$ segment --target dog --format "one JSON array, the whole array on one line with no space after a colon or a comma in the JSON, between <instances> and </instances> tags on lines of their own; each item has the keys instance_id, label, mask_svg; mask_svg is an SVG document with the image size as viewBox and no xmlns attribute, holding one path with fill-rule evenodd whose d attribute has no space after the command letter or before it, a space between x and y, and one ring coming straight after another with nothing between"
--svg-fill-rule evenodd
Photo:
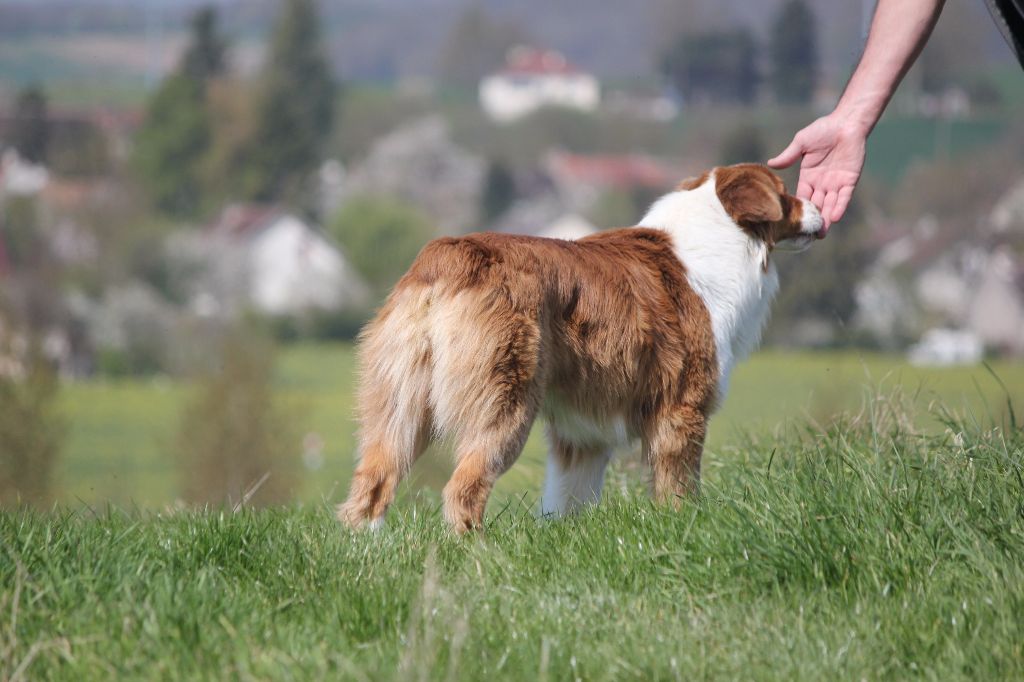
<instances>
[{"instance_id":1,"label":"dog","mask_svg":"<svg viewBox=\"0 0 1024 682\"><path fill-rule=\"evenodd\" d=\"M708 419L725 396L733 366L757 347L779 279L771 255L775 247L803 248L826 234L821 215L812 203L787 194L783 182L763 165L743 164L716 168L686 182L656 201L637 227L605 231L574 241L489 233L437 239L426 245L359 338L359 458L347 501L337 507L338 519L352 528L380 526L401 480L433 438L452 437L458 465L443 492L443 517L459 533L482 527L486 503L496 480L515 463L537 415L545 417L550 448L540 511L556 517L598 501L612 446L638 438L653 473L653 494L658 501L674 501L696 492Z\"/></svg>"}]
</instances>

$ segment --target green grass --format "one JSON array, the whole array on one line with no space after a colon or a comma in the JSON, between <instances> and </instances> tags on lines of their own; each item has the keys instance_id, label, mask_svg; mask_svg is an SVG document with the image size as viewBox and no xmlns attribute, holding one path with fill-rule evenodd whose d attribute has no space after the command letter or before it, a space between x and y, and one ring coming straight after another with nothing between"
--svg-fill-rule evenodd
<instances>
[{"instance_id":1,"label":"green grass","mask_svg":"<svg viewBox=\"0 0 1024 682\"><path fill-rule=\"evenodd\" d=\"M778 435L757 438L708 463L702 498L674 509L651 505L637 490L628 466L617 470L609 499L593 510L560 522L537 521L525 504L491 504L485 534L459 539L443 531L434 495L408 496L379 533L354 535L340 529L323 503L265 511L155 513L58 509L52 513L0 512L0 678L63 679L586 679L1022 679L1024 672L1024 437L1013 427L949 419L935 436L922 435L892 402L874 399L858 417L841 417L828 428L798 422Z\"/></svg>"},{"instance_id":2,"label":"green grass","mask_svg":"<svg viewBox=\"0 0 1024 682\"><path fill-rule=\"evenodd\" d=\"M827 426L836 414L859 407L867 386L885 391L898 388L914 396L920 428L939 427L929 415L928 404L937 400L970 414L1000 414L1004 407L1003 390L983 367L928 369L910 367L898 357L856 353L798 353L762 352L739 366L723 409L711 421L708 460L729 456L723 450L747 432L770 433L794 419L810 419ZM180 493L178 469L172 450L179 409L190 388L164 380L148 381L98 381L67 385L62 395L63 412L69 423L69 439L58 470L57 498L64 503L98 505L110 502L125 507L162 508L174 502ZM354 432L352 387L354 363L351 347L343 345L301 345L289 347L281 354L277 381L283 397L301 406L301 431L316 431L325 440L325 467L302 475L298 498L306 502L341 497L353 466ZM541 429L537 426L518 464L499 483L498 495L512 497L537 490L543 473L544 446ZM451 467L445 453L428 453L417 467L411 486L440 488ZM1024 405L1024 364L1000 362L992 366L1018 404Z\"/></svg>"}]
</instances>

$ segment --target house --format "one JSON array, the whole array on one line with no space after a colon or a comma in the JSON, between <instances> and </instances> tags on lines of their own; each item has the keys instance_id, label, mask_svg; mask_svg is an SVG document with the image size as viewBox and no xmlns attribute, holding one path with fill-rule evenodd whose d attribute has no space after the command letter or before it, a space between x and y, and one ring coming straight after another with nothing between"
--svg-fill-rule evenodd
<instances>
[{"instance_id":1,"label":"house","mask_svg":"<svg viewBox=\"0 0 1024 682\"><path fill-rule=\"evenodd\" d=\"M576 214L567 214L540 230L536 235L541 237L568 240L576 240L597 233L599 229L584 218Z\"/></svg>"},{"instance_id":2,"label":"house","mask_svg":"<svg viewBox=\"0 0 1024 682\"><path fill-rule=\"evenodd\" d=\"M986 220L980 220L977 229L965 230L958 221L944 221L934 216L923 216L913 223L876 226L874 244L877 257L855 290L858 310L854 324L890 348L907 339L919 338L910 355L913 362L946 364L973 361L981 349L1017 357L1024 356L1024 264L1019 247L1024 230L1024 191L1021 184L1010 189L997 203Z\"/></svg>"},{"instance_id":3,"label":"house","mask_svg":"<svg viewBox=\"0 0 1024 682\"><path fill-rule=\"evenodd\" d=\"M556 213L562 208L556 203L546 205L542 202L535 204L528 202L521 202L498 224L490 231L566 240L576 240L596 233L600 230L585 218L575 213ZM536 210L528 210L532 205Z\"/></svg>"},{"instance_id":4,"label":"house","mask_svg":"<svg viewBox=\"0 0 1024 682\"><path fill-rule=\"evenodd\" d=\"M675 185L688 174L685 169L650 156L639 154L613 155L591 155L577 154L555 150L546 156L545 167L548 173L561 189L571 186L585 186L601 190L627 190L641 188L656 191L666 191Z\"/></svg>"},{"instance_id":5,"label":"house","mask_svg":"<svg viewBox=\"0 0 1024 682\"><path fill-rule=\"evenodd\" d=\"M13 147L4 150L0 158L0 197L5 195L16 196L34 196L38 194L47 186L50 176L45 166L27 161L20 156Z\"/></svg>"},{"instance_id":6,"label":"house","mask_svg":"<svg viewBox=\"0 0 1024 682\"><path fill-rule=\"evenodd\" d=\"M334 311L367 304L370 291L361 277L335 244L321 231L298 216L280 207L255 205L232 205L224 209L218 219L197 236L182 235L168 244L171 260L177 263L180 276L189 280L189 270L201 270L189 292L193 311L207 316L232 315L250 309L272 316L296 315L312 310Z\"/></svg>"},{"instance_id":7,"label":"house","mask_svg":"<svg viewBox=\"0 0 1024 682\"><path fill-rule=\"evenodd\" d=\"M908 350L908 358L911 363L918 366L939 366L972 365L979 363L983 359L984 349L982 341L973 332L943 328L933 328L924 333L920 341Z\"/></svg>"},{"instance_id":8,"label":"house","mask_svg":"<svg viewBox=\"0 0 1024 682\"><path fill-rule=\"evenodd\" d=\"M996 234L1003 234L1013 232L1024 233L1024 176L1016 181L996 203L990 214L990 226Z\"/></svg>"},{"instance_id":9,"label":"house","mask_svg":"<svg viewBox=\"0 0 1024 682\"><path fill-rule=\"evenodd\" d=\"M483 158L467 151L452 141L450 127L440 116L430 115L401 126L375 141L366 157L337 180L340 195L334 199L333 207L342 206L347 199L359 196L372 196L397 199L419 211L443 234L458 234L478 227L478 209L485 179L487 164Z\"/></svg>"},{"instance_id":10,"label":"house","mask_svg":"<svg viewBox=\"0 0 1024 682\"><path fill-rule=\"evenodd\" d=\"M545 107L564 107L589 112L595 111L600 103L600 86L596 77L574 66L560 52L525 46L519 46L509 51L504 67L499 71L482 79L479 86L479 100L484 111L495 121L506 123L521 119Z\"/></svg>"},{"instance_id":11,"label":"house","mask_svg":"<svg viewBox=\"0 0 1024 682\"><path fill-rule=\"evenodd\" d=\"M684 178L697 173L697 169L690 169L643 154L605 155L578 154L561 151L554 151L548 154L544 162L544 170L564 204L566 212L587 213L606 192L627 192L652 199L670 190Z\"/></svg>"}]
</instances>

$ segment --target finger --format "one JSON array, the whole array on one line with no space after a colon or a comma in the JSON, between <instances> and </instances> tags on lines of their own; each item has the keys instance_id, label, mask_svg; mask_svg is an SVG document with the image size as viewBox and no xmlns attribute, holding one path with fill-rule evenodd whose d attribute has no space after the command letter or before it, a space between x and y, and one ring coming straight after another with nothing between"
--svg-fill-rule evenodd
<instances>
[{"instance_id":1,"label":"finger","mask_svg":"<svg viewBox=\"0 0 1024 682\"><path fill-rule=\"evenodd\" d=\"M825 192L820 188L816 188L810 200L820 211L822 208L825 196Z\"/></svg>"},{"instance_id":2,"label":"finger","mask_svg":"<svg viewBox=\"0 0 1024 682\"><path fill-rule=\"evenodd\" d=\"M794 138L792 142L779 154L766 162L771 167L779 169L786 168L790 166L802 157L804 152L803 146Z\"/></svg>"},{"instance_id":3,"label":"finger","mask_svg":"<svg viewBox=\"0 0 1024 682\"><path fill-rule=\"evenodd\" d=\"M852 186L846 186L839 189L836 203L832 210L830 217L832 222L838 222L844 215L851 200L854 189Z\"/></svg>"},{"instance_id":4,"label":"finger","mask_svg":"<svg viewBox=\"0 0 1024 682\"><path fill-rule=\"evenodd\" d=\"M834 192L828 192L824 200L821 212L826 230L828 229L833 221L832 217L838 198L838 193L833 191Z\"/></svg>"},{"instance_id":5,"label":"finger","mask_svg":"<svg viewBox=\"0 0 1024 682\"><path fill-rule=\"evenodd\" d=\"M796 196L801 199L810 199L813 193L813 188L807 181L801 180L798 183L797 192Z\"/></svg>"}]
</instances>

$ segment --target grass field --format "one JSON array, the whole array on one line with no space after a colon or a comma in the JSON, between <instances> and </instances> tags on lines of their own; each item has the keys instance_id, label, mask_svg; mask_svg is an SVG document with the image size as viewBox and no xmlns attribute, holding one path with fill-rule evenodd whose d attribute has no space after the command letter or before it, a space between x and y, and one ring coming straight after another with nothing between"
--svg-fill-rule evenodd
<instances>
[{"instance_id":1,"label":"grass field","mask_svg":"<svg viewBox=\"0 0 1024 682\"><path fill-rule=\"evenodd\" d=\"M743 433L770 434L794 420L808 418L825 427L837 413L860 409L866 394L901 390L911 396L920 428L936 427L930 404L937 401L969 415L1004 414L1004 389L981 367L938 369L912 368L896 357L854 353L794 354L765 351L738 367L728 399L711 424L707 463L730 461ZM69 423L69 438L58 476L59 501L73 505L113 503L122 507L160 509L172 503L179 494L178 469L171 450L181 404L190 389L166 380L90 382L66 386L63 396L63 411ZM281 355L277 382L283 396L301 406L302 431L316 431L325 441L323 469L304 472L298 497L306 502L341 497L353 464L353 356L349 345L304 345L288 347ZM500 482L498 496L535 496L543 473L544 447L541 428L537 426L519 463ZM448 457L430 452L416 469L412 485L439 488L449 470ZM995 362L992 367L1017 403L1024 406L1024 364Z\"/></svg>"},{"instance_id":2,"label":"grass field","mask_svg":"<svg viewBox=\"0 0 1024 682\"><path fill-rule=\"evenodd\" d=\"M628 467L618 466L609 499L596 509L560 522L537 521L523 504L492 505L486 533L459 539L441 528L435 496L420 494L405 502L379 533L354 535L338 527L321 501L286 509L221 513L61 510L50 514L2 512L0 525L0 679L484 679L595 680L756 679L1021 679L1024 675L1024 443L1020 430L951 420L933 436L921 435L897 405L880 399L856 418L841 418L826 429L798 420L782 433L742 442L729 458L712 458L701 500L684 501L678 510L648 504Z\"/></svg>"}]
</instances>

